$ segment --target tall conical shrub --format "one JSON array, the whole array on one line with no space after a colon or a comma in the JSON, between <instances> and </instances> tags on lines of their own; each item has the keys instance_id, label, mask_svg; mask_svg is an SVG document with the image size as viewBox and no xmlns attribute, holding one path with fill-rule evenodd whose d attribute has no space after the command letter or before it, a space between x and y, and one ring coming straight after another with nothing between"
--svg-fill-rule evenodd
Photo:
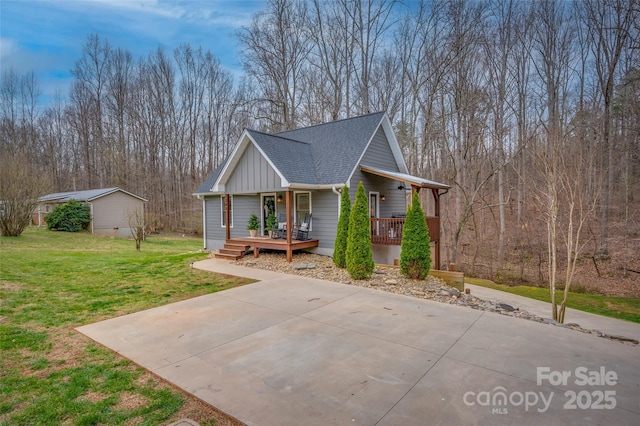
<instances>
[{"instance_id":1,"label":"tall conical shrub","mask_svg":"<svg viewBox=\"0 0 640 426\"><path fill-rule=\"evenodd\" d=\"M342 189L342 193L340 203L340 215L337 227L336 239L334 245L333 260L336 266L342 268L346 268L346 255L347 243L351 206L351 202L349 194L349 190L346 186Z\"/></svg>"},{"instance_id":2,"label":"tall conical shrub","mask_svg":"<svg viewBox=\"0 0 640 426\"><path fill-rule=\"evenodd\" d=\"M354 204L350 214L347 243L346 256L346 268L350 275L354 279L367 279L373 274L374 266L370 230L370 221L368 209L368 199L362 182L360 182L358 187Z\"/></svg>"},{"instance_id":3,"label":"tall conical shrub","mask_svg":"<svg viewBox=\"0 0 640 426\"><path fill-rule=\"evenodd\" d=\"M421 206L419 197L417 192L413 192L412 203L407 213L403 230L400 259L400 269L402 274L410 278L417 279L425 279L428 275L431 266L430 249L430 240L424 212Z\"/></svg>"}]
</instances>

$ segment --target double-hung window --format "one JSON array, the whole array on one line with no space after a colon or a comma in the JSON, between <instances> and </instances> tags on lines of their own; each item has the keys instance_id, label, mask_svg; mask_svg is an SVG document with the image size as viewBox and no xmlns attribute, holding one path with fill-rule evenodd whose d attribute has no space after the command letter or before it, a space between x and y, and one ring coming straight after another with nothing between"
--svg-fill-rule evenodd
<instances>
[{"instance_id":1,"label":"double-hung window","mask_svg":"<svg viewBox=\"0 0 640 426\"><path fill-rule=\"evenodd\" d=\"M312 213L311 204L311 192L294 192L295 214L295 219L296 223L300 223L304 220L306 215Z\"/></svg>"}]
</instances>

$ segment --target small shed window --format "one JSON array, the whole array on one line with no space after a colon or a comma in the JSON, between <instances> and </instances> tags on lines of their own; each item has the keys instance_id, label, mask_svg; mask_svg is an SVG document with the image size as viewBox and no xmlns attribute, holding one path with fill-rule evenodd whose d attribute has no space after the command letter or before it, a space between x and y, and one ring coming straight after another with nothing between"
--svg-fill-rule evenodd
<instances>
[{"instance_id":1,"label":"small shed window","mask_svg":"<svg viewBox=\"0 0 640 426\"><path fill-rule=\"evenodd\" d=\"M226 227L226 198L223 194L223 196L221 196L221 227L224 228ZM230 195L230 228L233 228L233 195Z\"/></svg>"}]
</instances>

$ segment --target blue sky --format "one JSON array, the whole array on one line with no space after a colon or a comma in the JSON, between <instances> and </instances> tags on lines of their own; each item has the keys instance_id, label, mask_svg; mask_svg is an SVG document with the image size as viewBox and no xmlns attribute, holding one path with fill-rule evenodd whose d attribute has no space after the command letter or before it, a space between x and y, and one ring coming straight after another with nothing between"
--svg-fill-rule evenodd
<instances>
[{"instance_id":1,"label":"blue sky","mask_svg":"<svg viewBox=\"0 0 640 426\"><path fill-rule=\"evenodd\" d=\"M47 103L58 88L66 97L69 85L73 78L70 71L82 54L82 47L90 33L96 33L108 40L112 47L121 47L129 50L135 59L146 55L161 46L170 54L175 47L185 43L211 51L235 75L239 75L242 69L238 55L239 49L234 32L244 25L248 25L254 14L265 7L265 0L34 0L0 0L0 72L12 68L20 75L33 70L38 80L42 94L41 103Z\"/></svg>"}]
</instances>

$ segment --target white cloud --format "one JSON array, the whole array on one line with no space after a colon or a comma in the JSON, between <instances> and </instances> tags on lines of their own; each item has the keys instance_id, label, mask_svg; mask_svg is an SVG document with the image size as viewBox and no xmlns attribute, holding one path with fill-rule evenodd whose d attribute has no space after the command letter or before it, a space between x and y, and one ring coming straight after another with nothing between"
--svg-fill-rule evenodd
<instances>
[{"instance_id":1,"label":"white cloud","mask_svg":"<svg viewBox=\"0 0 640 426\"><path fill-rule=\"evenodd\" d=\"M14 40L4 37L0 37L0 62L4 62L8 56L12 54L16 49L16 43Z\"/></svg>"}]
</instances>

